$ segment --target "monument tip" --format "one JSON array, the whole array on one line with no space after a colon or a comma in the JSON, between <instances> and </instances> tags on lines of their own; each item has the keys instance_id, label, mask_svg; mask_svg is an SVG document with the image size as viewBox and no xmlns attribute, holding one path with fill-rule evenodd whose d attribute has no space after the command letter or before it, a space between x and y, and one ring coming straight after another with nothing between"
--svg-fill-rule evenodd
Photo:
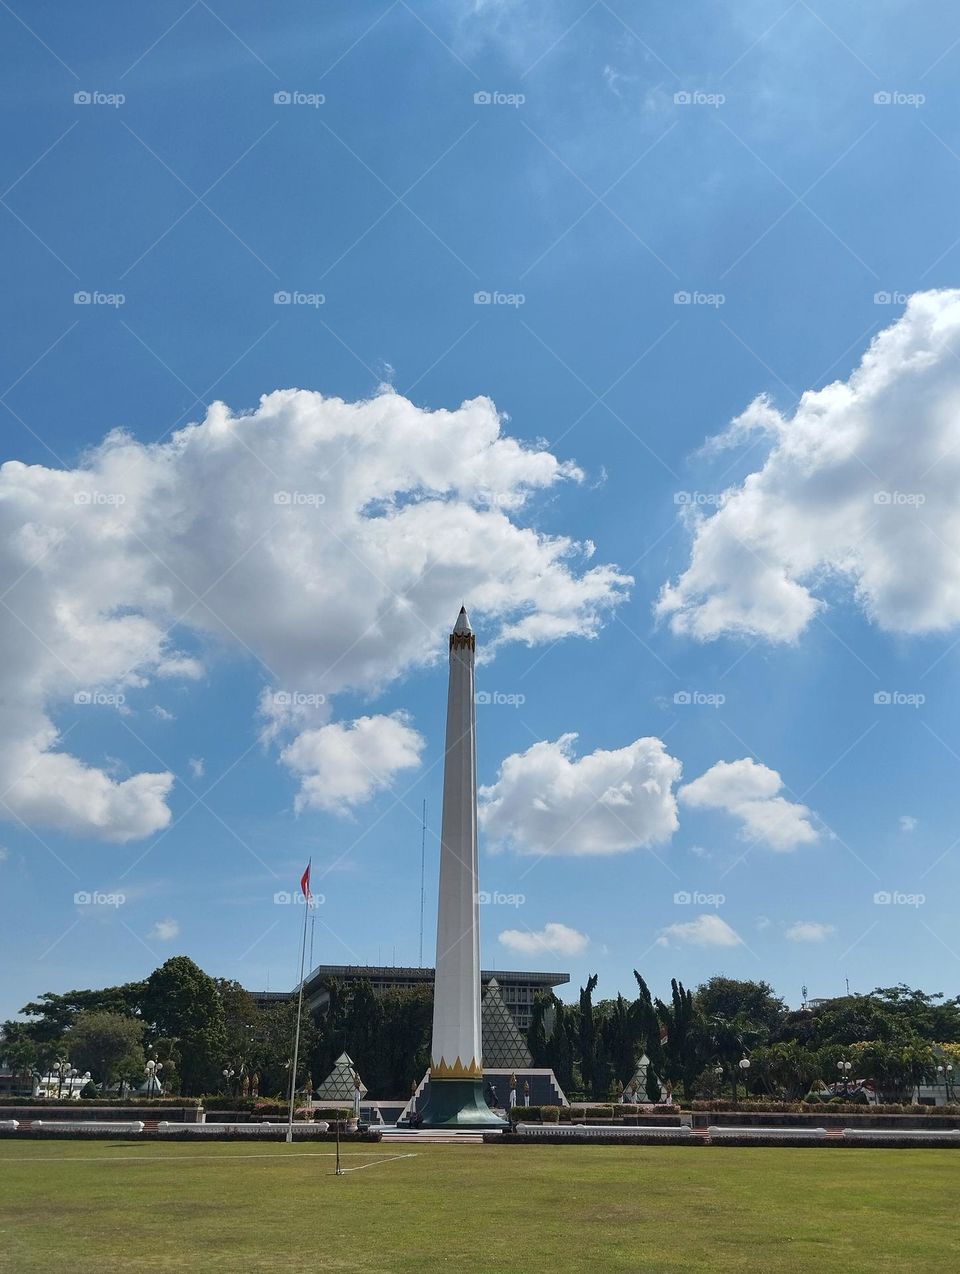
<instances>
[{"instance_id":1,"label":"monument tip","mask_svg":"<svg viewBox=\"0 0 960 1274\"><path fill-rule=\"evenodd\" d=\"M461 606L460 612L453 630L454 633L468 633L472 631L467 613L464 606Z\"/></svg>"}]
</instances>

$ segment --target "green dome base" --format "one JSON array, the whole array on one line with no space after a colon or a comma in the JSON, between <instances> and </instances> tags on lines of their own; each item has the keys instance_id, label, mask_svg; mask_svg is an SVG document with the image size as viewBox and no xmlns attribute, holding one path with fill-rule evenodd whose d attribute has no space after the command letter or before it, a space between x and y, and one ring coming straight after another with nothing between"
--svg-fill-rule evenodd
<instances>
[{"instance_id":1,"label":"green dome base","mask_svg":"<svg viewBox=\"0 0 960 1274\"><path fill-rule=\"evenodd\" d=\"M506 1129L509 1125L489 1108L484 1097L482 1080L466 1079L443 1080L430 1078L426 1105L421 1112L422 1128L481 1130Z\"/></svg>"}]
</instances>

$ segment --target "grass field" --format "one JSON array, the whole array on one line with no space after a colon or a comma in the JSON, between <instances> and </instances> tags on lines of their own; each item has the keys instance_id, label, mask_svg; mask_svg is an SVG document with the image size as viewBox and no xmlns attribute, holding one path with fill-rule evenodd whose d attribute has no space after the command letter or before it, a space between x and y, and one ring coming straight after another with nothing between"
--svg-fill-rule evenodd
<instances>
[{"instance_id":1,"label":"grass field","mask_svg":"<svg viewBox=\"0 0 960 1274\"><path fill-rule=\"evenodd\" d=\"M329 1145L218 1145L1 1141L0 1146L0 1271L229 1271L318 1270L371 1272L514 1271L523 1274L563 1271L683 1271L848 1274L909 1269L916 1274L956 1268L955 1176L960 1160L954 1151L757 1148L410 1146L351 1146L342 1161L348 1173L337 1179Z\"/></svg>"}]
</instances>

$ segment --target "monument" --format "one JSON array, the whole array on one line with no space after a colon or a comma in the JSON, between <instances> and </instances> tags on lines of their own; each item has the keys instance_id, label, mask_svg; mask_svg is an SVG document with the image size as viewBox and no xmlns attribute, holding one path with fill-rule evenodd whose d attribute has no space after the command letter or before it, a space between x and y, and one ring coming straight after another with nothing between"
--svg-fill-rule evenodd
<instances>
[{"instance_id":1,"label":"monument","mask_svg":"<svg viewBox=\"0 0 960 1274\"><path fill-rule=\"evenodd\" d=\"M458 1129L502 1128L507 1125L488 1108L483 1091L479 931L475 684L474 679L476 639L463 606L449 639L449 672L441 835L437 943L430 1077L427 1101L421 1113L422 1127Z\"/></svg>"}]
</instances>

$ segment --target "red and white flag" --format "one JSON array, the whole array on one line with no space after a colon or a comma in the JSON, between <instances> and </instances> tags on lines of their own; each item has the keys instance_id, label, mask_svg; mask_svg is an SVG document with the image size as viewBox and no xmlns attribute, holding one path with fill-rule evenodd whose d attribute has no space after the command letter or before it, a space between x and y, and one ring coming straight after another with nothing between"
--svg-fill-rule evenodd
<instances>
[{"instance_id":1,"label":"red and white flag","mask_svg":"<svg viewBox=\"0 0 960 1274\"><path fill-rule=\"evenodd\" d=\"M303 894L309 904L311 898L310 889L310 883L311 865L309 862L300 881L300 887Z\"/></svg>"}]
</instances>

